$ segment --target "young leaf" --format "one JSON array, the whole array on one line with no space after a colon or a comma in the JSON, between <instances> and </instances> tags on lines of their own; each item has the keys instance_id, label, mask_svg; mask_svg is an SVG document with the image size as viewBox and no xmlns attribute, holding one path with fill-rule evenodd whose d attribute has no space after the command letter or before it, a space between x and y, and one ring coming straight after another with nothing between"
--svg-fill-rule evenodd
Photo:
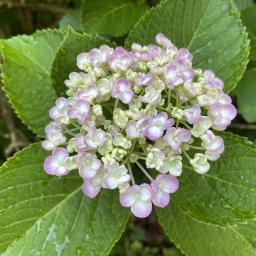
<instances>
[{"instance_id":1,"label":"young leaf","mask_svg":"<svg viewBox=\"0 0 256 256\"><path fill-rule=\"evenodd\" d=\"M81 16L84 29L87 33L101 33L108 34L114 36L121 36L127 33L129 30L136 22L145 12L149 8L143 1L125 0L100 0L96 1L92 0L83 0L81 9L82 11Z\"/></svg>"},{"instance_id":2,"label":"young leaf","mask_svg":"<svg viewBox=\"0 0 256 256\"><path fill-rule=\"evenodd\" d=\"M50 69L56 52L63 37L64 32L56 30L44 30L30 36L19 36L6 40L1 40L1 45L4 62L2 66L3 76L4 90L16 112L25 124L34 132L43 137L44 127L49 122L48 111L53 104L56 97L50 77Z\"/></svg>"},{"instance_id":3,"label":"young leaf","mask_svg":"<svg viewBox=\"0 0 256 256\"><path fill-rule=\"evenodd\" d=\"M103 255L107 254L122 233L128 218L128 211L120 206L115 192L109 191L102 191L98 197L94 199L89 199L84 196L81 190L81 177L73 173L65 177L55 177L45 174L42 168L43 162L46 156L46 152L42 150L40 143L31 146L18 153L6 162L0 171L0 192L1 196L0 205L0 247L1 255L19 255L23 256L32 255Z\"/></svg>"},{"instance_id":4,"label":"young leaf","mask_svg":"<svg viewBox=\"0 0 256 256\"><path fill-rule=\"evenodd\" d=\"M161 225L168 236L183 252L190 256L219 255L232 255L236 256L245 255L256 255L255 236L252 235L256 225L255 216L256 218L256 185L256 146L244 139L234 135L221 133L225 140L225 151L221 159L211 164L212 166L208 174L200 175L189 169L184 169L182 176L180 178L180 186L179 190L172 198L171 204L166 208L157 210Z\"/></svg>"},{"instance_id":5,"label":"young leaf","mask_svg":"<svg viewBox=\"0 0 256 256\"><path fill-rule=\"evenodd\" d=\"M67 33L56 54L52 67L51 73L51 77L53 81L53 85L57 94L60 95L65 95L66 87L64 84L64 80L68 79L68 74L79 69L76 66L76 58L79 53L88 51L94 47L98 47L102 44L107 43L107 41L100 37L95 35L91 35L78 33L74 31L71 27L69 27Z\"/></svg>"},{"instance_id":6,"label":"young leaf","mask_svg":"<svg viewBox=\"0 0 256 256\"><path fill-rule=\"evenodd\" d=\"M246 9L241 12L241 17L244 24L247 28L249 34L251 50L250 51L250 59L255 60L256 62L256 5L255 5Z\"/></svg>"},{"instance_id":7,"label":"young leaf","mask_svg":"<svg viewBox=\"0 0 256 256\"><path fill-rule=\"evenodd\" d=\"M249 52L247 34L244 27L241 24L238 13L232 5L231 7L229 1L217 0L186 0L182 1L176 0L162 0L159 5L154 8L141 18L129 35L126 41L126 46L129 47L134 41L144 45L154 42L154 38L157 33L162 32L168 37L179 47L188 47L193 55L193 66L205 69L212 69L218 76L224 80L226 93L231 91L240 79L246 67Z\"/></svg>"},{"instance_id":8,"label":"young leaf","mask_svg":"<svg viewBox=\"0 0 256 256\"><path fill-rule=\"evenodd\" d=\"M59 22L59 26L61 29L65 29L69 26L71 26L74 30L78 31L82 31L83 29L80 20L81 13L80 9L74 9L66 12L65 14Z\"/></svg>"},{"instance_id":9,"label":"young leaf","mask_svg":"<svg viewBox=\"0 0 256 256\"><path fill-rule=\"evenodd\" d=\"M241 79L237 88L237 94L239 111L247 122L256 122L256 107L255 109L256 97L255 93L256 87L256 69L252 69L252 70L246 72L242 79Z\"/></svg>"}]
</instances>

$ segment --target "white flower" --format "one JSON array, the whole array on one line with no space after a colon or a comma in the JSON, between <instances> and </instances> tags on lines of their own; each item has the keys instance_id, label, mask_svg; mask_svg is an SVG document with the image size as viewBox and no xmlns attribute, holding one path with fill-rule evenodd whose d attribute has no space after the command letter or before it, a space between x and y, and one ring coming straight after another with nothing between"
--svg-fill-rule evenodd
<instances>
[{"instance_id":1,"label":"white flower","mask_svg":"<svg viewBox=\"0 0 256 256\"><path fill-rule=\"evenodd\" d=\"M196 153L194 156L194 158L190 160L190 163L194 169L197 173L202 174L206 173L210 169L210 165L207 161L207 157L203 154L199 153Z\"/></svg>"}]
</instances>

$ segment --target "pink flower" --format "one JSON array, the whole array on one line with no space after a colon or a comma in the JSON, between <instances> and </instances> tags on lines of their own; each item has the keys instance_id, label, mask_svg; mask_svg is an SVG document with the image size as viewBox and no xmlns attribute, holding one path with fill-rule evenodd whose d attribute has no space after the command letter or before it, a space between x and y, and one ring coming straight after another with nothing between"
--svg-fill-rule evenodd
<instances>
[{"instance_id":1,"label":"pink flower","mask_svg":"<svg viewBox=\"0 0 256 256\"><path fill-rule=\"evenodd\" d=\"M118 166L120 165L115 161L113 161L105 166L106 171L107 170L106 174L104 178L104 186L105 184L106 188L113 189L117 188L120 185L127 183L130 179L127 168L123 165Z\"/></svg>"},{"instance_id":2,"label":"pink flower","mask_svg":"<svg viewBox=\"0 0 256 256\"><path fill-rule=\"evenodd\" d=\"M84 178L88 179L94 177L99 169L100 169L102 164L95 154L87 153L81 153L77 155L77 162L79 165L79 175Z\"/></svg>"},{"instance_id":3,"label":"pink flower","mask_svg":"<svg viewBox=\"0 0 256 256\"><path fill-rule=\"evenodd\" d=\"M63 176L65 175L70 171L66 168L65 163L69 155L66 149L62 148L55 148L57 149L53 150L52 155L47 157L45 160L44 165L44 170L49 174L59 176Z\"/></svg>"},{"instance_id":4,"label":"pink flower","mask_svg":"<svg viewBox=\"0 0 256 256\"><path fill-rule=\"evenodd\" d=\"M131 207L131 210L133 214L137 217L142 218L149 216L152 210L152 206L151 197L152 199L151 187L147 184L143 183L145 184L131 186L128 190L121 194L120 195L120 202L122 206L127 207Z\"/></svg>"},{"instance_id":5,"label":"pink flower","mask_svg":"<svg viewBox=\"0 0 256 256\"><path fill-rule=\"evenodd\" d=\"M226 104L216 103L212 105L211 105L209 109L208 110L208 115L212 121L212 127L217 130L219 130L221 131L226 129L227 127L235 117L237 113L236 108L231 104Z\"/></svg>"},{"instance_id":6,"label":"pink flower","mask_svg":"<svg viewBox=\"0 0 256 256\"><path fill-rule=\"evenodd\" d=\"M130 66L132 62L132 55L122 47L117 47L114 51L114 53L109 57L108 62L110 69L112 69L114 71L126 71Z\"/></svg>"},{"instance_id":7,"label":"pink flower","mask_svg":"<svg viewBox=\"0 0 256 256\"><path fill-rule=\"evenodd\" d=\"M191 136L191 132L188 130L184 128L177 128L171 127L173 128L169 128L164 136L164 139L167 144L170 145L173 150L178 154L182 153L181 152L181 150L180 146L183 142L187 142L190 140Z\"/></svg>"},{"instance_id":8,"label":"pink flower","mask_svg":"<svg viewBox=\"0 0 256 256\"><path fill-rule=\"evenodd\" d=\"M73 106L71 107L70 108L68 112L69 117L73 119L76 119L82 124L86 122L88 118L90 109L90 105L87 100L77 100Z\"/></svg>"},{"instance_id":9,"label":"pink flower","mask_svg":"<svg viewBox=\"0 0 256 256\"><path fill-rule=\"evenodd\" d=\"M168 119L168 116L166 112L162 112L157 115L158 116L149 117L148 120L148 126L144 129L144 133L147 138L153 141L157 140L158 139L163 135L164 131L165 130L173 126L174 122L174 120L172 119Z\"/></svg>"},{"instance_id":10,"label":"pink flower","mask_svg":"<svg viewBox=\"0 0 256 256\"><path fill-rule=\"evenodd\" d=\"M111 93L112 97L120 99L123 103L127 104L130 103L133 97L134 93L131 89L131 84L129 80L124 78L120 78L122 79L118 79L114 84L112 88L112 92Z\"/></svg>"},{"instance_id":11,"label":"pink flower","mask_svg":"<svg viewBox=\"0 0 256 256\"><path fill-rule=\"evenodd\" d=\"M96 197L99 193L101 189L103 181L103 176L104 178L105 173L103 169L99 169L96 174L96 175L91 178L87 179L84 179L84 182L82 188L83 193L84 193L87 197L92 198Z\"/></svg>"},{"instance_id":12,"label":"pink flower","mask_svg":"<svg viewBox=\"0 0 256 256\"><path fill-rule=\"evenodd\" d=\"M69 122L69 118L68 113L69 105L67 99L63 97L61 97L57 99L55 103L56 105L49 110L49 114L50 118L54 119L61 123L66 124Z\"/></svg>"},{"instance_id":13,"label":"pink flower","mask_svg":"<svg viewBox=\"0 0 256 256\"><path fill-rule=\"evenodd\" d=\"M220 90L222 90L224 86L223 81L215 76L215 75L211 70L207 70L205 71L204 72L205 77L206 75L206 80L204 81L204 85L208 86L210 88L216 88Z\"/></svg>"},{"instance_id":14,"label":"pink flower","mask_svg":"<svg viewBox=\"0 0 256 256\"><path fill-rule=\"evenodd\" d=\"M193 105L192 107L184 110L184 115L186 118L189 124L196 124L200 122L201 118L201 109L199 105Z\"/></svg>"},{"instance_id":15,"label":"pink flower","mask_svg":"<svg viewBox=\"0 0 256 256\"><path fill-rule=\"evenodd\" d=\"M206 150L205 154L209 160L214 161L218 159L221 153L222 154L224 150L224 144L223 139L219 136L215 136L212 131L208 130L205 134L201 136L202 142L202 148L203 146Z\"/></svg>"},{"instance_id":16,"label":"pink flower","mask_svg":"<svg viewBox=\"0 0 256 256\"><path fill-rule=\"evenodd\" d=\"M153 204L157 206L162 208L167 206L169 204L170 198L170 193L174 193L178 189L179 183L177 178L173 176L164 174L159 174L156 178L151 184L152 194L152 200Z\"/></svg>"}]
</instances>

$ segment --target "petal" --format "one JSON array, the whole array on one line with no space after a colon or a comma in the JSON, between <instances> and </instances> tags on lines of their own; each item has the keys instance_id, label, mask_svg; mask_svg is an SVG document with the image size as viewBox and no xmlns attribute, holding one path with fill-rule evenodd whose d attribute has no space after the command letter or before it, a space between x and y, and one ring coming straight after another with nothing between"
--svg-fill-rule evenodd
<instances>
[{"instance_id":1,"label":"petal","mask_svg":"<svg viewBox=\"0 0 256 256\"><path fill-rule=\"evenodd\" d=\"M149 184L144 184L146 183L140 185L138 190L140 195L140 199L146 201L150 200L151 198L151 188Z\"/></svg>"},{"instance_id":2,"label":"petal","mask_svg":"<svg viewBox=\"0 0 256 256\"><path fill-rule=\"evenodd\" d=\"M88 179L93 177L95 176L97 172L96 170L89 167L84 166L80 166L79 171L79 175L84 178Z\"/></svg>"},{"instance_id":3,"label":"petal","mask_svg":"<svg viewBox=\"0 0 256 256\"><path fill-rule=\"evenodd\" d=\"M106 188L113 189L117 188L119 184L118 179L115 177L111 175L107 175L104 180L104 185L105 183Z\"/></svg>"},{"instance_id":4,"label":"petal","mask_svg":"<svg viewBox=\"0 0 256 256\"><path fill-rule=\"evenodd\" d=\"M169 203L170 202L170 198L169 194L164 192L160 190L157 191L157 192L153 194L152 199L153 204L157 206L162 208L166 207Z\"/></svg>"},{"instance_id":5,"label":"petal","mask_svg":"<svg viewBox=\"0 0 256 256\"><path fill-rule=\"evenodd\" d=\"M152 210L152 205L151 201L149 201L137 200L131 207L131 211L136 217L140 218L144 218L149 216Z\"/></svg>"},{"instance_id":6,"label":"petal","mask_svg":"<svg viewBox=\"0 0 256 256\"><path fill-rule=\"evenodd\" d=\"M174 176L161 174L164 175L164 178L162 178L161 183L162 185L161 190L166 193L172 193L176 192L179 186L179 182L177 178Z\"/></svg>"},{"instance_id":7,"label":"petal","mask_svg":"<svg viewBox=\"0 0 256 256\"><path fill-rule=\"evenodd\" d=\"M95 186L94 184L94 186L88 181L90 180L84 180L84 182L82 188L84 194L90 198L93 198L97 196L100 191L101 187L99 186Z\"/></svg>"},{"instance_id":8,"label":"petal","mask_svg":"<svg viewBox=\"0 0 256 256\"><path fill-rule=\"evenodd\" d=\"M136 200L136 196L134 192L135 192L133 187L130 187L127 191L121 194L120 195L119 199L122 206L125 207L130 207L134 204Z\"/></svg>"}]
</instances>

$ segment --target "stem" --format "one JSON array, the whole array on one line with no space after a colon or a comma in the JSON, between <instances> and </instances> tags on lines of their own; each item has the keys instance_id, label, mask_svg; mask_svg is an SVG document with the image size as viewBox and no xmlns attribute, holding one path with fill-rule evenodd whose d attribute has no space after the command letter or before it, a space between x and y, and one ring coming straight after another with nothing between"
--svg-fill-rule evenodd
<instances>
[{"instance_id":1,"label":"stem","mask_svg":"<svg viewBox=\"0 0 256 256\"><path fill-rule=\"evenodd\" d=\"M169 89L168 91L168 105L166 106L169 106L170 102L171 95L171 91Z\"/></svg>"},{"instance_id":2,"label":"stem","mask_svg":"<svg viewBox=\"0 0 256 256\"><path fill-rule=\"evenodd\" d=\"M188 154L185 150L182 150L183 153L189 161L191 160L190 156Z\"/></svg>"},{"instance_id":3,"label":"stem","mask_svg":"<svg viewBox=\"0 0 256 256\"><path fill-rule=\"evenodd\" d=\"M183 164L184 167L188 169L194 170L191 166L185 165Z\"/></svg>"},{"instance_id":4,"label":"stem","mask_svg":"<svg viewBox=\"0 0 256 256\"><path fill-rule=\"evenodd\" d=\"M115 101L114 110L118 107L119 99L116 99Z\"/></svg>"},{"instance_id":5,"label":"stem","mask_svg":"<svg viewBox=\"0 0 256 256\"><path fill-rule=\"evenodd\" d=\"M189 145L190 148L197 150L205 150L201 147L193 146L194 145Z\"/></svg>"},{"instance_id":6,"label":"stem","mask_svg":"<svg viewBox=\"0 0 256 256\"><path fill-rule=\"evenodd\" d=\"M129 173L131 178L132 184L135 185L136 184L134 178L132 171L132 169L130 163L129 161L127 165Z\"/></svg>"},{"instance_id":7,"label":"stem","mask_svg":"<svg viewBox=\"0 0 256 256\"><path fill-rule=\"evenodd\" d=\"M182 123L187 129L191 130L192 129L187 123L183 122Z\"/></svg>"},{"instance_id":8,"label":"stem","mask_svg":"<svg viewBox=\"0 0 256 256\"><path fill-rule=\"evenodd\" d=\"M136 164L141 170L150 181L153 181L154 180L151 176L144 168L138 161L135 162Z\"/></svg>"}]
</instances>

